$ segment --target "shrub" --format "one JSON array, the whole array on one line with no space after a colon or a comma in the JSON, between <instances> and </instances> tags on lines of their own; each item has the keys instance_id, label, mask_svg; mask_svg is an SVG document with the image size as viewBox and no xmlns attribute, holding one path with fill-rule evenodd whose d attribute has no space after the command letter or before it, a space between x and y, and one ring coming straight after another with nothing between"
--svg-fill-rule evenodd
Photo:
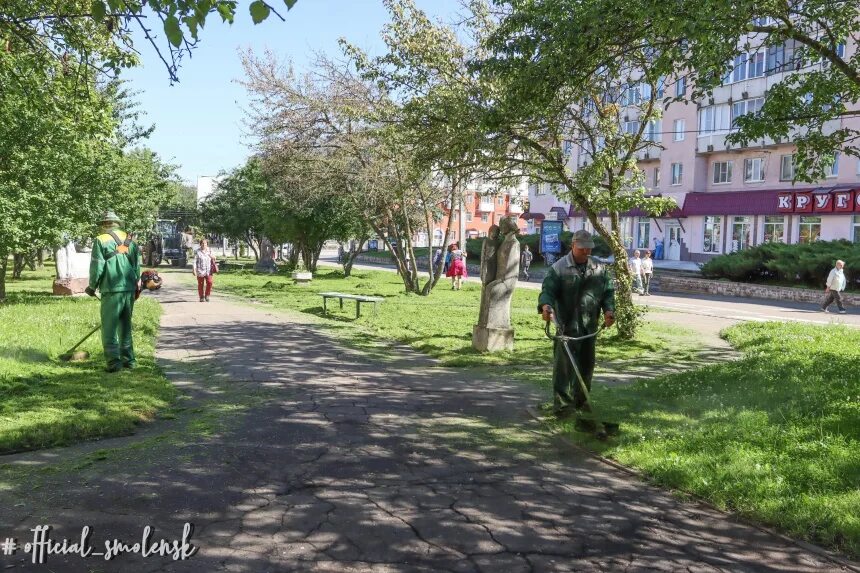
<instances>
[{"instance_id":1,"label":"shrub","mask_svg":"<svg viewBox=\"0 0 860 573\"><path fill-rule=\"evenodd\" d=\"M702 275L708 278L723 278L739 282L788 283L795 283L818 288L823 287L828 275L836 260L842 259L846 264L845 271L848 289L856 289L860 280L860 246L845 240L788 245L780 243L767 243L745 250L713 258L702 266Z\"/></svg>"}]
</instances>

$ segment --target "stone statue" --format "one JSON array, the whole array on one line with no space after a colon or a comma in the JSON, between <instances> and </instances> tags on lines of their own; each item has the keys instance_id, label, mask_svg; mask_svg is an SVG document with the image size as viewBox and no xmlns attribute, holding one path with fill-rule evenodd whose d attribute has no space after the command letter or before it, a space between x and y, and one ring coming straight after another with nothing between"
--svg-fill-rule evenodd
<instances>
[{"instance_id":1,"label":"stone statue","mask_svg":"<svg viewBox=\"0 0 860 573\"><path fill-rule=\"evenodd\" d=\"M274 248L270 240L266 236L261 240L260 249L260 258L255 267L255 272L260 272L273 273L277 272L277 266L274 260L275 254Z\"/></svg>"},{"instance_id":2,"label":"stone statue","mask_svg":"<svg viewBox=\"0 0 860 573\"><path fill-rule=\"evenodd\" d=\"M501 220L498 227L494 225L485 239L482 247L481 270L482 291L478 324L473 327L473 347L480 352L491 352L513 349L514 332L510 324L510 305L519 274L520 256L520 246L517 238L518 228L514 218L508 217Z\"/></svg>"}]
</instances>

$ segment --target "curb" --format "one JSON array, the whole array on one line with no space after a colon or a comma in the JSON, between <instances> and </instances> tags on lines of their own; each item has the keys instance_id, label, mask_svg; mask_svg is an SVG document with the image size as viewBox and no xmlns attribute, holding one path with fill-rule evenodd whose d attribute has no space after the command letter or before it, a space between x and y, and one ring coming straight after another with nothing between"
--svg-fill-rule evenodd
<instances>
[{"instance_id":1,"label":"curb","mask_svg":"<svg viewBox=\"0 0 860 573\"><path fill-rule=\"evenodd\" d=\"M761 524L750 520L738 514L726 511L715 506L706 500L694 494L681 490L653 484L644 473L603 456L586 447L574 442L559 432L551 432L551 436L568 446L604 464L660 489L682 494L692 499L697 503L723 516L728 520L752 527L782 540L790 544L830 560L853 572L860 573L860 565L817 545L790 537ZM551 429L551 427L538 412L534 407L529 406L525 408L529 416L542 425Z\"/></svg>"}]
</instances>

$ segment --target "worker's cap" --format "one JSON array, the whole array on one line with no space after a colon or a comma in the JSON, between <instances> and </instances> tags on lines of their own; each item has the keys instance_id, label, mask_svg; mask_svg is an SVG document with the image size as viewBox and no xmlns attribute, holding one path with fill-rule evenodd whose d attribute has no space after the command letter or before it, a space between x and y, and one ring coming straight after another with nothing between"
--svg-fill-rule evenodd
<instances>
[{"instance_id":1,"label":"worker's cap","mask_svg":"<svg viewBox=\"0 0 860 573\"><path fill-rule=\"evenodd\" d=\"M120 223L121 221L119 217L111 210L107 210L103 215L100 220L103 223Z\"/></svg>"},{"instance_id":2,"label":"worker's cap","mask_svg":"<svg viewBox=\"0 0 860 573\"><path fill-rule=\"evenodd\" d=\"M594 248L595 244L592 235L588 231L584 230L578 230L573 234L573 238L572 242L577 246L581 248Z\"/></svg>"}]
</instances>

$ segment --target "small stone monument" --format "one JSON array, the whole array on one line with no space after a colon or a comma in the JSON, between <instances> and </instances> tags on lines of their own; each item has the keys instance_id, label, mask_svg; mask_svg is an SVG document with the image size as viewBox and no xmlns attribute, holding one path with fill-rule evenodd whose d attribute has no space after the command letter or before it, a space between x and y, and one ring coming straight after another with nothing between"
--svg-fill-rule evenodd
<instances>
[{"instance_id":1,"label":"small stone monument","mask_svg":"<svg viewBox=\"0 0 860 573\"><path fill-rule=\"evenodd\" d=\"M273 273L277 272L277 266L274 260L275 256L275 251L271 242L268 238L264 237L261 242L261 247L260 258L255 267L255 272Z\"/></svg>"},{"instance_id":2,"label":"small stone monument","mask_svg":"<svg viewBox=\"0 0 860 573\"><path fill-rule=\"evenodd\" d=\"M520 256L520 246L517 238L518 228L514 219L509 217L501 219L498 227L493 225L483 243L481 261L481 278L482 286L479 322L473 329L473 347L480 352L493 352L513 349L514 332L510 324L510 305L519 274Z\"/></svg>"},{"instance_id":3,"label":"small stone monument","mask_svg":"<svg viewBox=\"0 0 860 573\"><path fill-rule=\"evenodd\" d=\"M55 253L57 276L53 284L53 295L68 296L83 293L88 285L89 278L90 252L79 252L74 243L70 240L65 246L58 249Z\"/></svg>"}]
</instances>

